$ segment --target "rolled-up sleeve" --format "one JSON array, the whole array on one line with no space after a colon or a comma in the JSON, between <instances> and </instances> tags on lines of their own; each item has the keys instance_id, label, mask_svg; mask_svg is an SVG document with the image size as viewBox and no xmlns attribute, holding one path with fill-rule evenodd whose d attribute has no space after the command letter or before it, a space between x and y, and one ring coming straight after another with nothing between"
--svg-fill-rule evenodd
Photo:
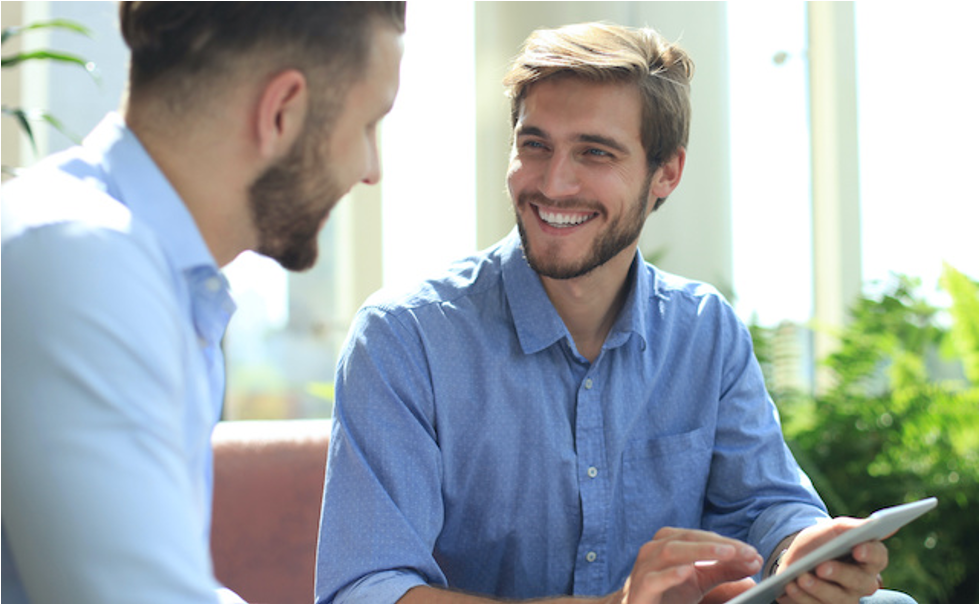
<instances>
[{"instance_id":1,"label":"rolled-up sleeve","mask_svg":"<svg viewBox=\"0 0 980 604\"><path fill-rule=\"evenodd\" d=\"M749 332L725 304L719 307L719 325L716 332L723 360L720 374L722 382L712 475L709 487L709 506L706 516L706 527L722 534L733 535L753 545L763 557L768 557L784 538L827 517L826 509L807 476L800 469L784 441L777 411L765 387L761 370L754 355Z\"/></svg>"},{"instance_id":2,"label":"rolled-up sleeve","mask_svg":"<svg viewBox=\"0 0 980 604\"><path fill-rule=\"evenodd\" d=\"M418 334L398 319L376 309L366 308L357 317L338 367L334 423L327 468L317 557L316 602L394 602L412 587L425 584L445 585L445 578L432 554L435 543L443 524L443 503L441 494L442 466L433 420L432 395Z\"/></svg>"}]
</instances>

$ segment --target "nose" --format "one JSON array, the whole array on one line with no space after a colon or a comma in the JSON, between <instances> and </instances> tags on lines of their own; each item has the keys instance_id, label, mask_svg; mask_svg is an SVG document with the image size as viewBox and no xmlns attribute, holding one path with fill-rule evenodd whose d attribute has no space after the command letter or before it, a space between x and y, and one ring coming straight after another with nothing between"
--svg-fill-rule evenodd
<instances>
[{"instance_id":1,"label":"nose","mask_svg":"<svg viewBox=\"0 0 980 604\"><path fill-rule=\"evenodd\" d=\"M552 199L558 199L577 195L581 188L574 161L566 155L554 153L549 159L545 168L541 185L541 193Z\"/></svg>"},{"instance_id":2,"label":"nose","mask_svg":"<svg viewBox=\"0 0 980 604\"><path fill-rule=\"evenodd\" d=\"M361 182L370 185L375 185L379 183L381 179L381 161L379 156L376 136L371 136L368 143L365 172Z\"/></svg>"}]
</instances>

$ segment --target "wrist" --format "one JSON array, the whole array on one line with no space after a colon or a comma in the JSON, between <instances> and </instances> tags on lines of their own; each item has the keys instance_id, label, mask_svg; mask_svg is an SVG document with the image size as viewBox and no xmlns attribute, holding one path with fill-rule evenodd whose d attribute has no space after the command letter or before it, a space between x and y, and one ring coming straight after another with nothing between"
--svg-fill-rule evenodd
<instances>
[{"instance_id":1,"label":"wrist","mask_svg":"<svg viewBox=\"0 0 980 604\"><path fill-rule=\"evenodd\" d=\"M771 552L766 564L765 571L762 576L767 578L775 574L780 567L780 563L784 562L785 556L795 539L799 535L799 531L790 535L781 540Z\"/></svg>"},{"instance_id":2,"label":"wrist","mask_svg":"<svg viewBox=\"0 0 980 604\"><path fill-rule=\"evenodd\" d=\"M778 571L784 558L788 551L788 548L784 548L778 553L769 569L768 573L765 575L768 577L775 575Z\"/></svg>"}]
</instances>

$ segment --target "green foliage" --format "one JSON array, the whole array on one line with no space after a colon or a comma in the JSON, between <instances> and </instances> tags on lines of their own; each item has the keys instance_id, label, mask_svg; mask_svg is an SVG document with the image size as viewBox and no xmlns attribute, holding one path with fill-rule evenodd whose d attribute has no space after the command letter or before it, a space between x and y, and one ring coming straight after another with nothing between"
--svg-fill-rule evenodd
<instances>
[{"instance_id":1,"label":"green foliage","mask_svg":"<svg viewBox=\"0 0 980 604\"><path fill-rule=\"evenodd\" d=\"M795 392L772 392L782 415L787 441L834 515L864 516L880 508L929 496L937 496L940 507L889 539L890 564L884 575L886 586L908 593L922 602L976 602L978 557L978 405L978 283L946 266L941 284L952 300L949 310L932 307L919 292L921 286L914 280L898 276L881 296L861 299L852 310L852 321L841 335L839 350L824 361L836 382L817 397ZM765 366L769 334L763 329L755 328L759 356Z\"/></svg>"},{"instance_id":2,"label":"green foliage","mask_svg":"<svg viewBox=\"0 0 980 604\"><path fill-rule=\"evenodd\" d=\"M945 265L941 279L941 285L951 295L952 301L950 312L953 318L953 325L946 350L948 355L963 359L966 375L974 387L977 387L980 376L980 318L980 304L977 293L977 284L949 265Z\"/></svg>"},{"instance_id":3,"label":"green foliage","mask_svg":"<svg viewBox=\"0 0 980 604\"><path fill-rule=\"evenodd\" d=\"M28 139L36 154L37 150L33 122L45 122L70 139L77 142L78 137L71 133L59 119L42 109L26 109L21 107L2 105L2 114L15 120ZM47 49L3 55L0 64L3 69L13 68L29 61L49 61L57 63L76 66L88 72L93 78L97 78L94 65L82 58L71 54ZM28 31L47 29L59 29L91 37L91 31L84 26L69 20L57 19L25 25L21 27L12 27L4 28L2 34L2 45ZM14 174L14 168L3 165L3 173Z\"/></svg>"}]
</instances>

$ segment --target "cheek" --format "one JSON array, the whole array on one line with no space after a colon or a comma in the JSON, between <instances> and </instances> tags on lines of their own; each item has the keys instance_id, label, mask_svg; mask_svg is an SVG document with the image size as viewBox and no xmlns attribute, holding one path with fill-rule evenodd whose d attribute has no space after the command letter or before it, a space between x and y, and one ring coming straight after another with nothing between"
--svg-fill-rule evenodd
<instances>
[{"instance_id":1,"label":"cheek","mask_svg":"<svg viewBox=\"0 0 980 604\"><path fill-rule=\"evenodd\" d=\"M531 179L531 171L527 165L516 158L511 160L506 176L506 181L508 188L511 194L514 198L515 193L523 191L528 185Z\"/></svg>"},{"instance_id":2,"label":"cheek","mask_svg":"<svg viewBox=\"0 0 980 604\"><path fill-rule=\"evenodd\" d=\"M335 127L330 134L330 149L333 157L341 161L347 160L352 152L360 152L359 146L362 145L361 136L361 132L356 128L352 127L351 122L352 121L341 116L335 123Z\"/></svg>"},{"instance_id":3,"label":"cheek","mask_svg":"<svg viewBox=\"0 0 980 604\"><path fill-rule=\"evenodd\" d=\"M368 157L368 150L362 137L352 136L350 132L336 132L331 142L328 165L323 168L331 171L345 181L358 181L358 175L362 173Z\"/></svg>"}]
</instances>

